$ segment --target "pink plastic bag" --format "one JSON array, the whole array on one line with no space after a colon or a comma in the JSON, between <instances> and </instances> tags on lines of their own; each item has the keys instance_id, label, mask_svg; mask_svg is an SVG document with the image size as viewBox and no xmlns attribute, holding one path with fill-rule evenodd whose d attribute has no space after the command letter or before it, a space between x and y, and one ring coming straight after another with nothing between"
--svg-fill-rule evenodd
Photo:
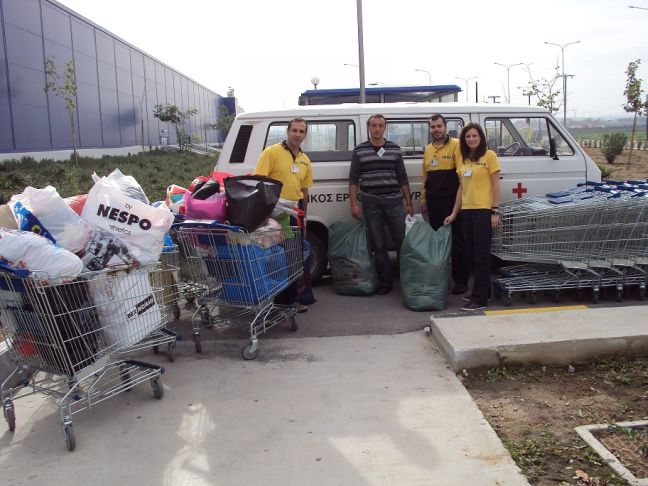
<instances>
[{"instance_id":1,"label":"pink plastic bag","mask_svg":"<svg viewBox=\"0 0 648 486\"><path fill-rule=\"evenodd\" d=\"M220 222L224 222L226 218L226 195L221 193L216 194L205 200L200 200L194 199L189 191L184 194L185 214L188 219L193 219L214 220Z\"/></svg>"}]
</instances>

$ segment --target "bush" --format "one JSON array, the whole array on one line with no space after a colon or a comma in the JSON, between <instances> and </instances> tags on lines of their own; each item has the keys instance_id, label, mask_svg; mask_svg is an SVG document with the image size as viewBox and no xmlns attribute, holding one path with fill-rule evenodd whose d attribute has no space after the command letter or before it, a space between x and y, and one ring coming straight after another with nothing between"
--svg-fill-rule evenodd
<instances>
[{"instance_id":1,"label":"bush","mask_svg":"<svg viewBox=\"0 0 648 486\"><path fill-rule=\"evenodd\" d=\"M606 180L608 178L612 175L612 171L610 169L603 165L596 163L596 164L601 171L601 178L602 180Z\"/></svg>"},{"instance_id":2,"label":"bush","mask_svg":"<svg viewBox=\"0 0 648 486\"><path fill-rule=\"evenodd\" d=\"M601 151L610 165L614 162L616 156L622 153L628 140L627 135L623 133L612 133L610 134L604 134L601 147Z\"/></svg>"}]
</instances>

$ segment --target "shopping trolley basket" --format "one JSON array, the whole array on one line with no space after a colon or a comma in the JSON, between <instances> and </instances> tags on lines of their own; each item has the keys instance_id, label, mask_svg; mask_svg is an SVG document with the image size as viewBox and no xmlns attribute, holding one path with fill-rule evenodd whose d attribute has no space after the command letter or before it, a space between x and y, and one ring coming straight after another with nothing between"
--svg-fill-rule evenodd
<instances>
[{"instance_id":1,"label":"shopping trolley basket","mask_svg":"<svg viewBox=\"0 0 648 486\"><path fill-rule=\"evenodd\" d=\"M178 237L187 257L187 262L194 281L202 283L207 290L198 298L199 306L193 316L193 339L197 353L202 351L200 332L201 327L242 325L249 326L250 343L242 349L243 359L255 359L258 347L257 336L288 318L294 331L298 327L295 319L296 305L283 305L274 303L274 298L296 281L303 271L302 246L301 234L298 227L285 227L281 229L259 230L248 234L240 228L217 224L207 225L191 223L185 223L177 228Z\"/></svg>"},{"instance_id":2,"label":"shopping trolley basket","mask_svg":"<svg viewBox=\"0 0 648 486\"><path fill-rule=\"evenodd\" d=\"M535 196L502 204L503 227L493 235L492 253L505 261L535 262L534 271L529 272L527 266L523 275L507 276L495 282L495 293L502 295L504 304L510 305L513 292L529 292L534 303L537 290L553 293L557 301L561 289L576 289L579 295L586 289L591 289L594 301L598 301L599 290L614 289L618 301L629 288L638 288L641 299L645 298L648 257L648 199L644 190L635 185L622 183L612 187L598 183L584 185L547 197Z\"/></svg>"},{"instance_id":3,"label":"shopping trolley basket","mask_svg":"<svg viewBox=\"0 0 648 486\"><path fill-rule=\"evenodd\" d=\"M14 400L35 393L42 393L57 400L66 443L69 450L74 450L76 443L71 416L148 380L156 398L162 398L163 392L160 376L165 370L159 366L129 359L113 359L116 355L135 348L143 340L163 327L167 318L164 308L158 305L161 289L152 287L150 281L160 269L158 265L145 267L83 273L76 277L51 279L46 274L13 269L2 264L0 274L0 319L8 335L6 340L13 360L18 366L0 387L4 416L11 431L16 427Z\"/></svg>"}]
</instances>

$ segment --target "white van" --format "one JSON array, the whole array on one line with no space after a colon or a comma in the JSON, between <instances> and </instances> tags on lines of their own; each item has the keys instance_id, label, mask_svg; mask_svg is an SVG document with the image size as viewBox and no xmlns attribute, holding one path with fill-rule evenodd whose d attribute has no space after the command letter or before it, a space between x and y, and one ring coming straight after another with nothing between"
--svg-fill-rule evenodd
<instances>
[{"instance_id":1,"label":"white van","mask_svg":"<svg viewBox=\"0 0 648 486\"><path fill-rule=\"evenodd\" d=\"M313 270L313 277L316 281L327 267L326 253L329 225L336 221L352 221L348 193L348 177L352 148L367 138L366 123L369 116L382 113L388 121L386 138L400 145L402 149L416 212L422 184L422 157L429 140L428 117L438 112L447 118L449 135L456 137L467 122L477 122L485 129L489 148L499 153L501 168L501 197L503 201L563 189L585 180L600 181L602 172L571 136L545 108L496 104L466 104L454 103L407 103L311 105L275 111L251 112L238 115L224 144L216 169L238 175L251 173L263 148L286 139L287 122L298 115L308 121L308 135L301 147L312 160L314 184L309 192L308 215L308 239L313 249L316 261Z\"/></svg>"}]
</instances>

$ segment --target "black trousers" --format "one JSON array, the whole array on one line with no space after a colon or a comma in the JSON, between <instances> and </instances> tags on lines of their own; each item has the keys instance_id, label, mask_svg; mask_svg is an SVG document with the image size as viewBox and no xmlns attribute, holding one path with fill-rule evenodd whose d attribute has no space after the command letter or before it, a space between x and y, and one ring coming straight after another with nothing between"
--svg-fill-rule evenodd
<instances>
[{"instance_id":1,"label":"black trousers","mask_svg":"<svg viewBox=\"0 0 648 486\"><path fill-rule=\"evenodd\" d=\"M490 254L491 248L492 231L491 222L491 213L490 209L462 210L463 223L466 246L468 254L468 262L469 268L473 270L474 280L471 299L481 305L486 305L490 294L490 288L491 258Z\"/></svg>"},{"instance_id":2,"label":"black trousers","mask_svg":"<svg viewBox=\"0 0 648 486\"><path fill-rule=\"evenodd\" d=\"M468 261L468 256L466 252L466 245L464 235L462 217L461 212L452 224L452 241L451 256L453 281L456 286L467 286L469 274ZM441 198L434 198L426 197L426 206L428 218L431 227L436 230L442 226L446 217L452 213L455 201L455 196Z\"/></svg>"}]
</instances>

